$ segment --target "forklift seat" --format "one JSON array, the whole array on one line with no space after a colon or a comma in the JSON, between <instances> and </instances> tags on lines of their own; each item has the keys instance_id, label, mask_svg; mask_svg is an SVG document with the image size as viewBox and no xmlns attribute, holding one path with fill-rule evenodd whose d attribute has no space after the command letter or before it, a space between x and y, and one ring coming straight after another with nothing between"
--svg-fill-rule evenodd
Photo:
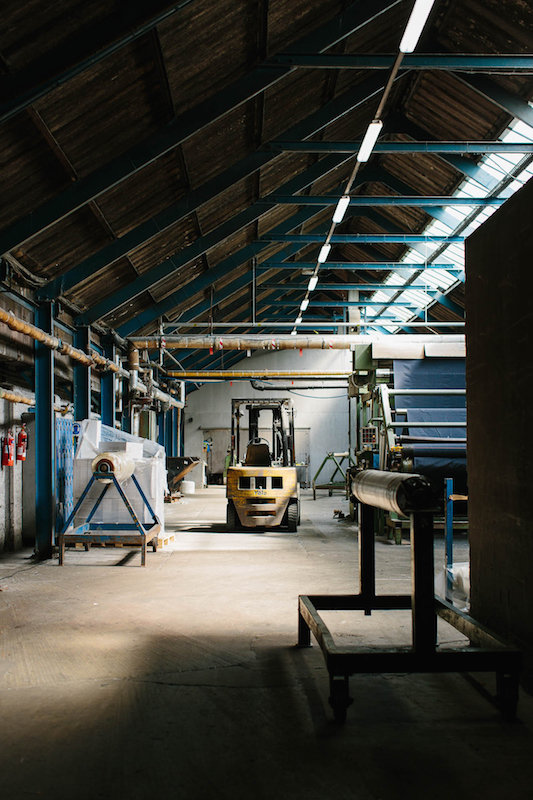
<instances>
[{"instance_id":1,"label":"forklift seat","mask_svg":"<svg viewBox=\"0 0 533 800\"><path fill-rule=\"evenodd\" d=\"M245 466L270 467L271 465L271 457L269 444L259 439L255 439L250 441L247 447L245 462Z\"/></svg>"}]
</instances>

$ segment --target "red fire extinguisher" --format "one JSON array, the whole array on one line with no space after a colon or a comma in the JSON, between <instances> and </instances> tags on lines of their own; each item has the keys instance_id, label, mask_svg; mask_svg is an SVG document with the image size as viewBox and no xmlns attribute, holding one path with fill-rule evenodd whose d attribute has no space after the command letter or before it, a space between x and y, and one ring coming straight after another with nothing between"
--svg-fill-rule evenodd
<instances>
[{"instance_id":1,"label":"red fire extinguisher","mask_svg":"<svg viewBox=\"0 0 533 800\"><path fill-rule=\"evenodd\" d=\"M2 437L2 452L1 461L2 467L7 466L13 466L14 462L15 449L14 438L12 431L8 431L7 437Z\"/></svg>"},{"instance_id":2,"label":"red fire extinguisher","mask_svg":"<svg viewBox=\"0 0 533 800\"><path fill-rule=\"evenodd\" d=\"M19 432L17 437L16 458L17 461L26 461L27 443L28 438L27 434L25 424L23 424Z\"/></svg>"}]
</instances>

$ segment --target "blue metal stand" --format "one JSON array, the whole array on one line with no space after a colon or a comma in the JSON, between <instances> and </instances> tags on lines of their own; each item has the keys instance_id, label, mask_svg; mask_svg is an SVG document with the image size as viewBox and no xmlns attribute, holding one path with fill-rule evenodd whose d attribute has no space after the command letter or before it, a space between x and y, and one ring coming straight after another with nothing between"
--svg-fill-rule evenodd
<instances>
[{"instance_id":1,"label":"blue metal stand","mask_svg":"<svg viewBox=\"0 0 533 800\"><path fill-rule=\"evenodd\" d=\"M113 543L141 545L141 565L145 567L147 543L152 543L152 550L156 553L161 525L160 521L154 512L134 475L130 476L154 522L144 525L138 518L131 504L113 473L106 473L94 472L65 524L59 536L59 564L63 565L66 544L83 543L87 551L92 543ZM91 521L112 483L114 484L132 519L132 523L94 522ZM86 522L71 531L67 532L84 500L95 482L106 480L103 489L95 502ZM105 534L101 531L112 531Z\"/></svg>"},{"instance_id":2,"label":"blue metal stand","mask_svg":"<svg viewBox=\"0 0 533 800\"><path fill-rule=\"evenodd\" d=\"M453 498L452 500L454 482L452 478L445 478L445 485L444 509L445 517L445 557L446 599L452 603L453 585Z\"/></svg>"}]
</instances>

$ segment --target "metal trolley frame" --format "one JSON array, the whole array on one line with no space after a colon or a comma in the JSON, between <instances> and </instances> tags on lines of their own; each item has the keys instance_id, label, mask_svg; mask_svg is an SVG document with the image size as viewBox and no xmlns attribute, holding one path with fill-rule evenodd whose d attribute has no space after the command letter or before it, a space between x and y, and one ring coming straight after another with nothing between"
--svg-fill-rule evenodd
<instances>
[{"instance_id":1,"label":"metal trolley frame","mask_svg":"<svg viewBox=\"0 0 533 800\"><path fill-rule=\"evenodd\" d=\"M521 659L520 651L509 646L469 615L457 609L434 593L433 509L425 507L425 498L430 497L430 490L420 492L421 482L428 484L422 476L366 470L354 477L351 490L359 502L359 594L343 595L300 595L299 600L298 629L298 646L311 647L311 632L322 649L329 675L330 685L329 701L337 722L345 722L347 709L353 701L349 692L349 676L360 673L375 673L494 672L496 676L496 696L494 700L506 719L513 719L516 713ZM397 511L400 503L402 513L410 517L412 595L375 595L375 559L374 506ZM381 649L338 645L319 612L329 610L360 610L369 616L373 610L401 610L410 609L412 618L412 646ZM470 646L454 647L437 645L437 615L470 639ZM364 482L373 481L379 492L371 492L372 506Z\"/></svg>"},{"instance_id":2,"label":"metal trolley frame","mask_svg":"<svg viewBox=\"0 0 533 800\"><path fill-rule=\"evenodd\" d=\"M91 543L104 544L128 544L141 546L141 565L145 567L146 561L147 544L151 542L153 551L156 552L158 544L158 535L161 530L160 521L152 509L137 480L133 474L131 478L152 518L152 523L144 524L139 520L123 489L112 472L100 472L96 471L92 475L83 492L65 523L59 537L59 565L63 565L66 544L84 543L85 550L89 550ZM93 517L109 488L113 483L132 518L132 523L92 522ZM82 525L76 527L71 531L67 531L89 491L94 483L105 481L101 493L96 499L87 519Z\"/></svg>"}]
</instances>

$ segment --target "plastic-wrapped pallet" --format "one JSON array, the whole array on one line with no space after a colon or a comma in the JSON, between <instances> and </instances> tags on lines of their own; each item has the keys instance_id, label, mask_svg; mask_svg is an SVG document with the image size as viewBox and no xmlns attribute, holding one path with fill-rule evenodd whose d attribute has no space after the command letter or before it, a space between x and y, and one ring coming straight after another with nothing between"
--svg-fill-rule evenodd
<instances>
[{"instance_id":1,"label":"plastic-wrapped pallet","mask_svg":"<svg viewBox=\"0 0 533 800\"><path fill-rule=\"evenodd\" d=\"M80 433L74 461L74 504L78 500L91 477L93 460L103 453L120 453L135 462L134 475L153 510L161 523L161 533L164 533L164 497L166 486L165 452L163 447L152 441L137 437L101 424L99 420L84 420L80 425ZM111 484L91 521L98 522L122 522L131 523L131 518L115 486ZM127 478L120 485L139 519L145 524L152 522L152 518L131 478ZM74 521L75 526L85 522L103 488L101 482L95 482L79 510Z\"/></svg>"}]
</instances>

